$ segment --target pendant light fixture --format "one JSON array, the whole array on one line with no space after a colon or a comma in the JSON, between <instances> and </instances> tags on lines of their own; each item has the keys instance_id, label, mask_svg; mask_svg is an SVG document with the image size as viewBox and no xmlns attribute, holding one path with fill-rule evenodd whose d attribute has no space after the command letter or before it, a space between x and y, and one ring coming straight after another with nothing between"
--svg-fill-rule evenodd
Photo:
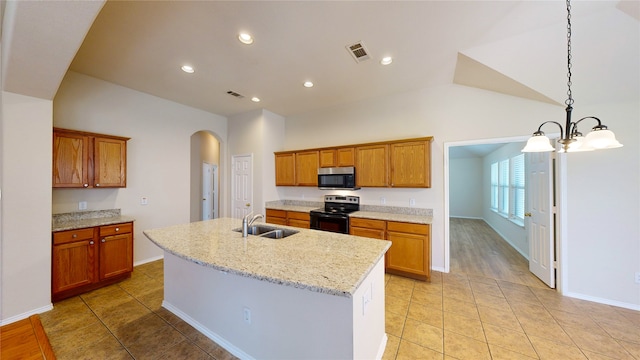
<instances>
[{"instance_id":1,"label":"pendant light fixture","mask_svg":"<svg viewBox=\"0 0 640 360\"><path fill-rule=\"evenodd\" d=\"M556 141L562 145L560 152L566 152L589 151L599 149L604 149L621 147L624 146L616 140L613 132L607 129L596 116L588 116L580 119L574 122L571 121L572 106L574 102L571 89L571 66L572 55L571 52L571 9L570 0L566 0L567 10L567 75L568 79L567 84L568 89L567 93L568 97L565 102L566 108L566 121L564 130L561 124L555 121L547 121L542 123L537 130L528 141L522 152L541 152L554 151L555 149L551 144L549 139L541 130L542 126L548 123L556 124L560 129L561 138ZM597 125L593 127L591 132L585 137L578 130L578 123L587 119L592 119L597 121Z\"/></svg>"}]
</instances>

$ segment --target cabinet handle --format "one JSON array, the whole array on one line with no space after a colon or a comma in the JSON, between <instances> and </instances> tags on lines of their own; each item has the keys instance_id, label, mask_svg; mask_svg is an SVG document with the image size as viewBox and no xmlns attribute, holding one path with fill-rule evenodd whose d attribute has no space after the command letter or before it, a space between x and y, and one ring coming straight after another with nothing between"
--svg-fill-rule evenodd
<instances>
[{"instance_id":1,"label":"cabinet handle","mask_svg":"<svg viewBox=\"0 0 640 360\"><path fill-rule=\"evenodd\" d=\"M105 243L106 242L106 238L104 238L100 241L103 243Z\"/></svg>"},{"instance_id":2,"label":"cabinet handle","mask_svg":"<svg viewBox=\"0 0 640 360\"><path fill-rule=\"evenodd\" d=\"M86 183L82 185L84 186L83 187L87 188L88 186L88 184Z\"/></svg>"},{"instance_id":3,"label":"cabinet handle","mask_svg":"<svg viewBox=\"0 0 640 360\"><path fill-rule=\"evenodd\" d=\"M116 227L115 230L117 232L120 230L119 227Z\"/></svg>"},{"instance_id":4,"label":"cabinet handle","mask_svg":"<svg viewBox=\"0 0 640 360\"><path fill-rule=\"evenodd\" d=\"M94 241L90 241L89 244L90 245L94 245Z\"/></svg>"},{"instance_id":5,"label":"cabinet handle","mask_svg":"<svg viewBox=\"0 0 640 360\"><path fill-rule=\"evenodd\" d=\"M99 187L101 185L99 184L95 184L96 187Z\"/></svg>"},{"instance_id":6,"label":"cabinet handle","mask_svg":"<svg viewBox=\"0 0 640 360\"><path fill-rule=\"evenodd\" d=\"M72 237L73 238L77 238L77 234L73 234Z\"/></svg>"}]
</instances>

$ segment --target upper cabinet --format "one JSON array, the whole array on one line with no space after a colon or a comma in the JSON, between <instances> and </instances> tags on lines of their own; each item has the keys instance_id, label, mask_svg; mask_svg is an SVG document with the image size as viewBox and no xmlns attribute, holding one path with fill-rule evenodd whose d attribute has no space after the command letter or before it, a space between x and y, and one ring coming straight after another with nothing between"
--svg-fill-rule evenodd
<instances>
[{"instance_id":1,"label":"upper cabinet","mask_svg":"<svg viewBox=\"0 0 640 360\"><path fill-rule=\"evenodd\" d=\"M54 128L53 133L53 171L52 184L53 188L79 188L126 187L126 145L129 138Z\"/></svg>"},{"instance_id":2,"label":"upper cabinet","mask_svg":"<svg viewBox=\"0 0 640 360\"><path fill-rule=\"evenodd\" d=\"M276 186L317 186L317 167L333 167L354 166L356 170L356 186L361 187L388 187L427 188L431 187L431 147L432 137L416 138L327 148L280 152L275 153L276 165Z\"/></svg>"}]
</instances>

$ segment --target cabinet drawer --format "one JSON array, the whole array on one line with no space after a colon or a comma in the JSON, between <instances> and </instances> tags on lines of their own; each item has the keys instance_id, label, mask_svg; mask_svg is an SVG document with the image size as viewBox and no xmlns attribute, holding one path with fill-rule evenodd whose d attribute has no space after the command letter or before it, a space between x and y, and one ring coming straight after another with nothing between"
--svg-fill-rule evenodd
<instances>
[{"instance_id":1,"label":"cabinet drawer","mask_svg":"<svg viewBox=\"0 0 640 360\"><path fill-rule=\"evenodd\" d=\"M123 224L118 224L105 226L101 226L100 229L100 236L107 236L120 234L127 233L131 233L132 231L132 223L121 223Z\"/></svg>"},{"instance_id":2,"label":"cabinet drawer","mask_svg":"<svg viewBox=\"0 0 640 360\"><path fill-rule=\"evenodd\" d=\"M53 233L53 244L56 245L83 240L89 240L93 239L94 233L94 228L83 228L85 229L80 229L58 232Z\"/></svg>"},{"instance_id":3,"label":"cabinet drawer","mask_svg":"<svg viewBox=\"0 0 640 360\"><path fill-rule=\"evenodd\" d=\"M423 224L410 223L398 222L393 222L389 221L387 224L387 231L391 231L407 233L416 234L429 235L429 225Z\"/></svg>"},{"instance_id":4,"label":"cabinet drawer","mask_svg":"<svg viewBox=\"0 0 640 360\"><path fill-rule=\"evenodd\" d=\"M385 234L384 230L380 229L360 228L351 226L350 229L350 235L367 237L370 238L385 240Z\"/></svg>"},{"instance_id":5,"label":"cabinet drawer","mask_svg":"<svg viewBox=\"0 0 640 360\"><path fill-rule=\"evenodd\" d=\"M285 220L287 216L287 212L283 210L267 209L266 210L266 216L269 217L276 217L285 218Z\"/></svg>"},{"instance_id":6,"label":"cabinet drawer","mask_svg":"<svg viewBox=\"0 0 640 360\"><path fill-rule=\"evenodd\" d=\"M295 219L299 220L308 221L310 220L310 213L296 212L289 211L287 217L288 215L288 219Z\"/></svg>"},{"instance_id":7,"label":"cabinet drawer","mask_svg":"<svg viewBox=\"0 0 640 360\"><path fill-rule=\"evenodd\" d=\"M360 218L350 218L350 225L354 227L366 228L373 229L384 230L385 228L385 221L381 220L370 219Z\"/></svg>"}]
</instances>

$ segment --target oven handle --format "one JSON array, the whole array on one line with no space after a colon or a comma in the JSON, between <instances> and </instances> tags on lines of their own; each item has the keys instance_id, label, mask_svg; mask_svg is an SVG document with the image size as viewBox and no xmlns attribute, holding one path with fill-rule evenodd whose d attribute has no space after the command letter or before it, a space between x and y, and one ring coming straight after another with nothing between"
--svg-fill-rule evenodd
<instances>
[{"instance_id":1,"label":"oven handle","mask_svg":"<svg viewBox=\"0 0 640 360\"><path fill-rule=\"evenodd\" d=\"M315 217L321 218L338 219L348 219L348 216L346 215L336 215L332 214L332 215L325 214L311 213L310 216Z\"/></svg>"}]
</instances>

